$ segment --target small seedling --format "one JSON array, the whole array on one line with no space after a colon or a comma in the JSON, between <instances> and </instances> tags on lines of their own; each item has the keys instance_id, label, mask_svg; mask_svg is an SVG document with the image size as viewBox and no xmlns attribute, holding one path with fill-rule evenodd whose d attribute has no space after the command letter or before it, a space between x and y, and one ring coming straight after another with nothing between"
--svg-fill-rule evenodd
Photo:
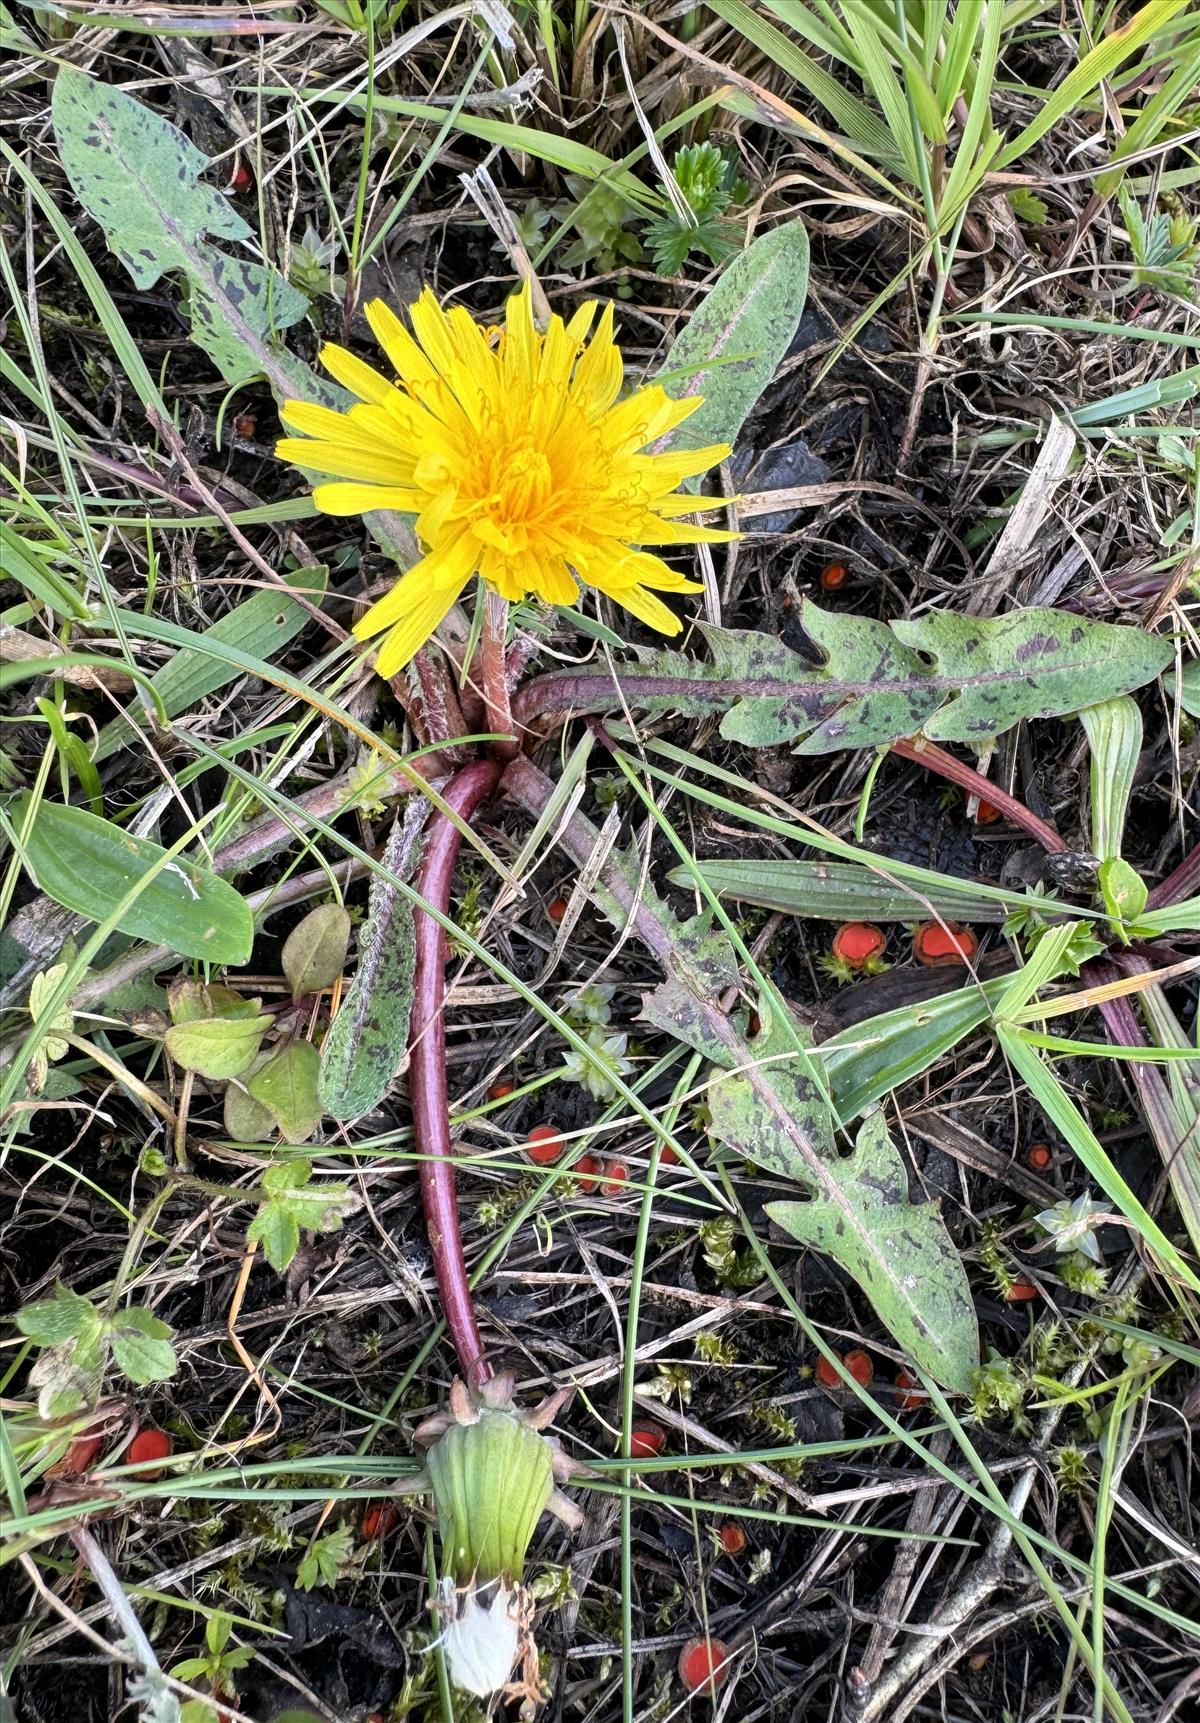
<instances>
[{"instance_id":1,"label":"small seedling","mask_svg":"<svg viewBox=\"0 0 1200 1723\"><path fill-rule=\"evenodd\" d=\"M1099 1244L1095 1236L1094 1229L1106 1212L1103 1205L1094 1202L1086 1191L1073 1202L1065 1198L1036 1216L1037 1225L1054 1240L1056 1254L1077 1252L1099 1266L1102 1260Z\"/></svg>"},{"instance_id":2,"label":"small seedling","mask_svg":"<svg viewBox=\"0 0 1200 1723\"><path fill-rule=\"evenodd\" d=\"M730 1653L728 1646L718 1638L693 1638L683 1646L677 1663L680 1682L689 1693L712 1691L721 1686L728 1672Z\"/></svg>"},{"instance_id":3,"label":"small seedling","mask_svg":"<svg viewBox=\"0 0 1200 1723\"><path fill-rule=\"evenodd\" d=\"M211 1692L213 1704L209 1706L200 1701L188 1701L182 1709L183 1723L213 1723L213 1719L224 1717L218 1708L221 1702L233 1703L236 1693L236 1674L252 1661L254 1653L250 1647L230 1645L232 1619L226 1612L217 1609L205 1623L205 1650L203 1654L185 1659L172 1666L170 1673L175 1679L193 1686L199 1681L206 1682Z\"/></svg>"},{"instance_id":4,"label":"small seedling","mask_svg":"<svg viewBox=\"0 0 1200 1723\"><path fill-rule=\"evenodd\" d=\"M308 1591L320 1584L333 1588L350 1558L353 1529L348 1523L323 1536L315 1539L300 1560L297 1571L296 1586L303 1591Z\"/></svg>"},{"instance_id":5,"label":"small seedling","mask_svg":"<svg viewBox=\"0 0 1200 1723\"><path fill-rule=\"evenodd\" d=\"M977 936L969 929L964 929L953 923L927 922L918 927L914 936L913 947L914 956L921 965L933 967L962 965L972 960L978 948Z\"/></svg>"},{"instance_id":6,"label":"small seedling","mask_svg":"<svg viewBox=\"0 0 1200 1723\"><path fill-rule=\"evenodd\" d=\"M673 211L649 224L647 231L656 270L663 275L676 276L690 255L700 252L714 265L721 262L737 248L736 229L723 217L730 204L743 198L749 188L737 175L736 163L708 141L679 149L673 165L673 176L690 218Z\"/></svg>"}]
</instances>

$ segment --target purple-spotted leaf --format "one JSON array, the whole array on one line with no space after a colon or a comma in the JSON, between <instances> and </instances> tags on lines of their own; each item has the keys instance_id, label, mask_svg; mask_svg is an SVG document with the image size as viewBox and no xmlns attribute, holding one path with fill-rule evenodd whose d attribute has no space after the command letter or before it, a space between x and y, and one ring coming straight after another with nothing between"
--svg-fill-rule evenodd
<instances>
[{"instance_id":1,"label":"purple-spotted leaf","mask_svg":"<svg viewBox=\"0 0 1200 1723\"><path fill-rule=\"evenodd\" d=\"M242 243L253 237L251 229L216 187L200 177L210 162L179 129L120 89L66 65L55 78L51 106L61 159L75 194L103 228L109 244L140 288L152 286L164 271L182 270L187 278L194 337L232 385L247 382L265 368L257 348L269 346L272 335L298 321L308 310L307 296L287 283L276 267L216 251L205 236Z\"/></svg>"},{"instance_id":2,"label":"purple-spotted leaf","mask_svg":"<svg viewBox=\"0 0 1200 1723\"><path fill-rule=\"evenodd\" d=\"M932 614L917 621L893 623L893 631L905 645L932 657L935 676L947 694L959 690L923 728L929 738L944 741L977 742L999 734L1023 719L1059 716L1125 693L1152 680L1174 659L1172 644L1136 628L1093 622L1072 614L1045 609L1025 609L987 620L945 613Z\"/></svg>"},{"instance_id":3,"label":"purple-spotted leaf","mask_svg":"<svg viewBox=\"0 0 1200 1723\"><path fill-rule=\"evenodd\" d=\"M371 880L368 917L358 934L358 968L353 981L325 1038L320 1056L319 1093L325 1110L339 1120L357 1119L380 1103L405 1061L411 1013L414 958L412 907L386 876L376 874ZM381 859L392 875L406 880L416 863L427 806L420 797L412 797L404 816L396 821Z\"/></svg>"},{"instance_id":4,"label":"purple-spotted leaf","mask_svg":"<svg viewBox=\"0 0 1200 1723\"><path fill-rule=\"evenodd\" d=\"M821 754L847 748L879 747L920 732L931 738L981 743L1024 719L1062 715L1142 687L1172 659L1172 645L1135 627L1098 623L1053 610L1024 610L994 619L935 614L914 622L881 623L873 619L826 611L804 600L796 620L811 649L804 655L768 634L702 628L712 656L705 662L661 649L620 667L620 695L631 707L692 717L723 711L722 735L756 748L798 741L800 753ZM617 704L616 685L608 666L540 677L526 686L513 708L522 723L556 710L604 710Z\"/></svg>"},{"instance_id":5,"label":"purple-spotted leaf","mask_svg":"<svg viewBox=\"0 0 1200 1723\"><path fill-rule=\"evenodd\" d=\"M833 1257L856 1281L895 1340L923 1371L947 1387L967 1394L979 1359L978 1327L966 1271L935 1203L913 1203L909 1196L907 1169L888 1132L882 1112L869 1114L857 1133L854 1153L828 1163L824 1184L806 1201L768 1203L766 1212L788 1235ZM750 1134L759 1123L752 1113L738 1122Z\"/></svg>"},{"instance_id":6,"label":"purple-spotted leaf","mask_svg":"<svg viewBox=\"0 0 1200 1723\"><path fill-rule=\"evenodd\" d=\"M699 395L703 402L672 440L674 446L696 448L716 442L734 443L742 424L773 377L795 333L806 303L810 245L802 223L792 220L759 237L731 261L714 287L688 318L668 354L660 378L669 393L679 397Z\"/></svg>"}]
</instances>

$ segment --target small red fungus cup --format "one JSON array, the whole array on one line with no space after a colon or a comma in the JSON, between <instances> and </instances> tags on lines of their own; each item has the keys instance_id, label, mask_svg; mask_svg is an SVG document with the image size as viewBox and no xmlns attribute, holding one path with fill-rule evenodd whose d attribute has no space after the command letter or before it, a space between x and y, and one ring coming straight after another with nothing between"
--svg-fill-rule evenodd
<instances>
[{"instance_id":1,"label":"small red fungus cup","mask_svg":"<svg viewBox=\"0 0 1200 1723\"><path fill-rule=\"evenodd\" d=\"M646 1459L656 1457L662 1453L666 1446L667 1432L662 1425L653 1420L642 1420L631 1427L629 1450L632 1459Z\"/></svg>"},{"instance_id":2,"label":"small red fungus cup","mask_svg":"<svg viewBox=\"0 0 1200 1723\"><path fill-rule=\"evenodd\" d=\"M930 967L964 965L973 959L978 947L978 941L974 932L952 923L927 922L920 925L914 935L913 948L916 961Z\"/></svg>"},{"instance_id":3,"label":"small red fungus cup","mask_svg":"<svg viewBox=\"0 0 1200 1723\"><path fill-rule=\"evenodd\" d=\"M862 971L883 955L887 940L881 929L872 924L861 922L849 922L839 927L832 942L832 954L853 971Z\"/></svg>"},{"instance_id":4,"label":"small red fungus cup","mask_svg":"<svg viewBox=\"0 0 1200 1723\"><path fill-rule=\"evenodd\" d=\"M724 1521L717 1529L718 1540L724 1553L731 1556L738 1556L744 1552L748 1543L747 1535L740 1524L735 1521Z\"/></svg>"},{"instance_id":5,"label":"small red fungus cup","mask_svg":"<svg viewBox=\"0 0 1200 1723\"><path fill-rule=\"evenodd\" d=\"M681 1683L689 1693L698 1693L720 1687L727 1675L731 1653L726 1643L716 1638L693 1638L682 1647L678 1662L678 1671Z\"/></svg>"},{"instance_id":6,"label":"small red fungus cup","mask_svg":"<svg viewBox=\"0 0 1200 1723\"><path fill-rule=\"evenodd\" d=\"M146 1427L139 1431L126 1450L125 1458L128 1463L135 1464L161 1461L170 1457L173 1452L173 1440L167 1432L154 1427ZM149 1481L161 1477L163 1467L148 1467L139 1474L140 1479Z\"/></svg>"},{"instance_id":7,"label":"small red fungus cup","mask_svg":"<svg viewBox=\"0 0 1200 1723\"><path fill-rule=\"evenodd\" d=\"M558 1161L565 1149L565 1144L557 1129L549 1125L538 1125L531 1130L525 1143L525 1153L536 1165L549 1165Z\"/></svg>"}]
</instances>

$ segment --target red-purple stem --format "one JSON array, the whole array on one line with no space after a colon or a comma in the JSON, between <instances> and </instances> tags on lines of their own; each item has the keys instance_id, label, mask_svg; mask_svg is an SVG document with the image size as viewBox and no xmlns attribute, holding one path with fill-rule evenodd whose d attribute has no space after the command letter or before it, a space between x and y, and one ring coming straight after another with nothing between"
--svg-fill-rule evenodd
<instances>
[{"instance_id":1,"label":"red-purple stem","mask_svg":"<svg viewBox=\"0 0 1200 1723\"><path fill-rule=\"evenodd\" d=\"M1181 901L1200 892L1200 845L1196 845L1184 858L1175 870L1150 891L1147 902L1148 909L1155 909Z\"/></svg>"},{"instance_id":2,"label":"red-purple stem","mask_svg":"<svg viewBox=\"0 0 1200 1723\"><path fill-rule=\"evenodd\" d=\"M1034 838L1050 853L1064 853L1068 846L1052 828L1034 814L1022 803L973 768L933 743L925 742L918 747L906 740L891 743L891 751L903 758L937 773L986 801L1008 820Z\"/></svg>"},{"instance_id":3,"label":"red-purple stem","mask_svg":"<svg viewBox=\"0 0 1200 1723\"><path fill-rule=\"evenodd\" d=\"M409 1072L415 1144L420 1157L420 1184L429 1240L445 1319L467 1384L476 1387L494 1374L486 1359L470 1291L458 1217L446 1071L444 1005L447 946L445 933L434 917L417 908L414 914L415 965ZM415 884L427 904L446 913L461 832L442 812L435 810L427 829L425 852ZM497 784L502 768L498 761L476 761L458 772L442 791L446 803L466 822Z\"/></svg>"}]
</instances>

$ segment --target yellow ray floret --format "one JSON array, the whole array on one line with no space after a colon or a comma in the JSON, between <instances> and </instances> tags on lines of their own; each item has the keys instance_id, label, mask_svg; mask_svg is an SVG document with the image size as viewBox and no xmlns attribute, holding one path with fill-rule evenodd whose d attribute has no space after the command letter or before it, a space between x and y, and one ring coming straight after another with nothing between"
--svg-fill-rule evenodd
<instances>
[{"instance_id":1,"label":"yellow ray floret","mask_svg":"<svg viewBox=\"0 0 1200 1723\"><path fill-rule=\"evenodd\" d=\"M736 534L692 524L695 502L677 489L729 454L727 445L654 451L700 404L699 396L676 400L655 384L620 399L624 366L613 336L612 309L585 303L567 324L555 315L543 336L534 326L529 286L508 301L502 331L486 331L462 307L445 312L428 289L410 309L411 333L381 300L367 306L367 319L398 382L336 345L323 348L322 363L357 400L345 413L303 402L287 402L280 417L292 433L276 445L279 456L325 478L312 492L318 510L339 516L390 508L415 515L424 555L354 626L360 640L386 634L376 660L380 675L393 675L430 637L476 574L512 601L533 595L553 604L577 603L580 582L603 593L662 634L677 634L682 622L657 594L702 590L646 548L730 540Z\"/></svg>"}]
</instances>

